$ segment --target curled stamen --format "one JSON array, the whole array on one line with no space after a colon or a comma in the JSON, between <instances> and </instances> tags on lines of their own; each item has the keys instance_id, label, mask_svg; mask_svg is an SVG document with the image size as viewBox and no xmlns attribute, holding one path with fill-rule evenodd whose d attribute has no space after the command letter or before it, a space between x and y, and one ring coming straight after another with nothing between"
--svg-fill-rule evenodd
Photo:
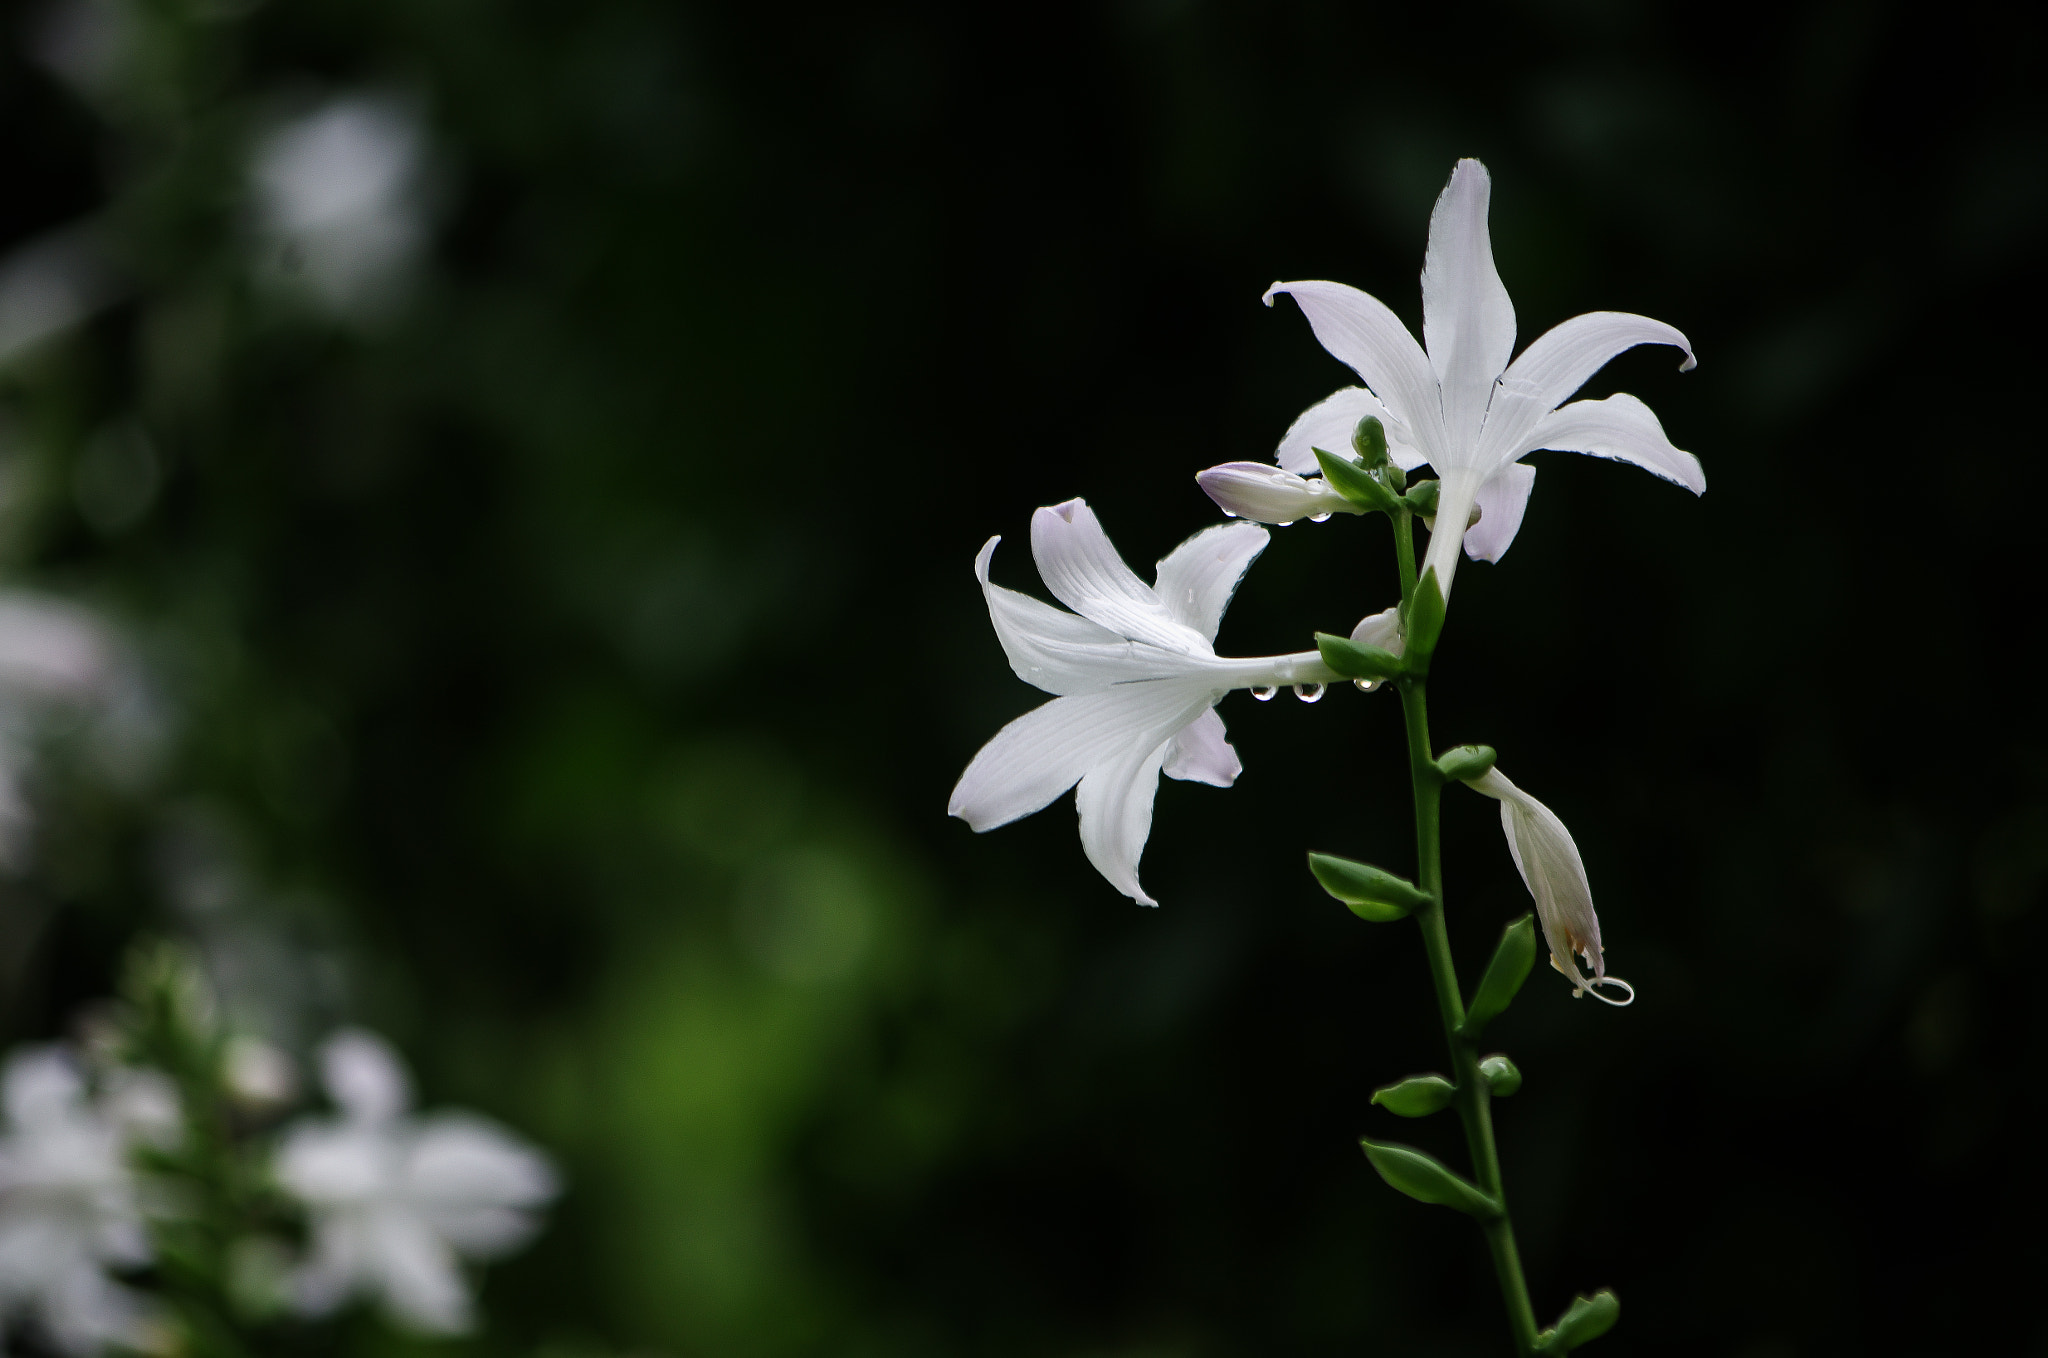
<instances>
[{"instance_id":1,"label":"curled stamen","mask_svg":"<svg viewBox=\"0 0 2048 1358\"><path fill-rule=\"evenodd\" d=\"M1602 976L1589 982L1587 989L1596 998L1615 1007L1626 1007L1634 1002L1636 996L1633 986L1628 982L1616 976ZM1625 993L1625 998L1617 999L1601 993L1598 988L1604 985L1619 986ZM1580 993L1588 992L1575 992L1575 996Z\"/></svg>"}]
</instances>

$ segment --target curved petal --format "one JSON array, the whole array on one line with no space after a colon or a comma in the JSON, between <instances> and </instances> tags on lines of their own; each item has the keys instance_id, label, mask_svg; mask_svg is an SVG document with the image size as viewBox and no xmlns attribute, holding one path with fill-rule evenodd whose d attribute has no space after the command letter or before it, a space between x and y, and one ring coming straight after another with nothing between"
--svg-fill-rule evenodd
<instances>
[{"instance_id":1,"label":"curved petal","mask_svg":"<svg viewBox=\"0 0 2048 1358\"><path fill-rule=\"evenodd\" d=\"M320 1054L323 1082L330 1096L351 1120L364 1123L388 1122L410 1106L411 1092L408 1075L391 1047L375 1034L353 1028L336 1034L325 1043Z\"/></svg>"},{"instance_id":2,"label":"curved petal","mask_svg":"<svg viewBox=\"0 0 2048 1358\"><path fill-rule=\"evenodd\" d=\"M1134 711L1123 738L1087 770L1076 791L1080 836L1087 858L1112 885L1141 904L1156 905L1139 884L1136 868L1149 834L1160 773L1174 735L1197 718L1215 699L1213 692L1191 691L1187 685L1141 685L1162 690L1152 711L1141 717Z\"/></svg>"},{"instance_id":3,"label":"curved petal","mask_svg":"<svg viewBox=\"0 0 2048 1358\"><path fill-rule=\"evenodd\" d=\"M1525 384L1531 395L1552 409L1570 397L1600 368L1627 349L1646 343L1667 344L1680 348L1686 356L1679 371L1691 371L1697 364L1689 342L1682 332L1663 322L1630 313L1598 312L1583 314L1560 323L1532 342L1502 375L1509 384Z\"/></svg>"},{"instance_id":4,"label":"curved petal","mask_svg":"<svg viewBox=\"0 0 2048 1358\"><path fill-rule=\"evenodd\" d=\"M1534 901L1555 968L1567 976L1580 991L1590 988L1572 959L1575 952L1593 967L1595 981L1604 977L1604 956L1584 863L1567 828L1549 808L1514 784L1495 768L1469 783L1474 789L1501 802L1502 823L1511 856Z\"/></svg>"},{"instance_id":5,"label":"curved petal","mask_svg":"<svg viewBox=\"0 0 2048 1358\"><path fill-rule=\"evenodd\" d=\"M1508 365L1515 336L1514 308L1494 265L1487 219L1490 199L1490 177L1478 160L1460 159L1434 207L1422 280L1425 343L1430 364L1440 388L1446 454L1454 458L1476 448L1494 382Z\"/></svg>"},{"instance_id":6,"label":"curved petal","mask_svg":"<svg viewBox=\"0 0 2048 1358\"><path fill-rule=\"evenodd\" d=\"M1118 685L1105 691L1060 697L1008 723L975 756L954 788L947 810L981 833L1042 809L1081 779L1092 767L1131 747L1150 752L1195 716L1216 690L1182 681L1162 680Z\"/></svg>"},{"instance_id":7,"label":"curved petal","mask_svg":"<svg viewBox=\"0 0 2048 1358\"><path fill-rule=\"evenodd\" d=\"M1375 646L1397 655L1401 654L1405 645L1398 608L1391 607L1363 618L1352 631L1349 638L1358 644Z\"/></svg>"},{"instance_id":8,"label":"curved petal","mask_svg":"<svg viewBox=\"0 0 2048 1358\"><path fill-rule=\"evenodd\" d=\"M1379 417L1387 433L1389 458L1405 471L1423 464L1425 457L1414 448L1408 428L1369 389L1348 386L1306 409L1288 429L1275 452L1275 461L1285 470L1306 476L1321 474L1313 451L1317 448L1347 456L1352 454L1352 436L1358 423L1367 416Z\"/></svg>"},{"instance_id":9,"label":"curved petal","mask_svg":"<svg viewBox=\"0 0 2048 1358\"><path fill-rule=\"evenodd\" d=\"M470 1294L450 1247L417 1218L402 1211L384 1211L374 1217L372 1266L375 1270L386 1307L396 1319L423 1333L452 1335L468 1332L474 1320Z\"/></svg>"},{"instance_id":10,"label":"curved petal","mask_svg":"<svg viewBox=\"0 0 2048 1358\"><path fill-rule=\"evenodd\" d=\"M1209 707L1175 735L1169 743L1163 772L1167 777L1228 788L1242 771L1242 765L1235 750L1228 742L1224 723L1214 707Z\"/></svg>"},{"instance_id":11,"label":"curved petal","mask_svg":"<svg viewBox=\"0 0 2048 1358\"><path fill-rule=\"evenodd\" d=\"M1275 282L1263 297L1268 307L1277 292L1292 295L1309 320L1316 337L1326 350L1351 367L1407 428L1409 438L1429 462L1440 449L1442 424L1438 386L1427 355L1399 319L1381 301L1353 287L1328 281Z\"/></svg>"},{"instance_id":12,"label":"curved petal","mask_svg":"<svg viewBox=\"0 0 2048 1358\"><path fill-rule=\"evenodd\" d=\"M1497 473L1480 488L1475 503L1481 512L1480 520L1466 531L1464 541L1464 552L1474 560L1497 562L1514 539L1521 525L1536 474L1536 468L1520 462L1511 464Z\"/></svg>"},{"instance_id":13,"label":"curved petal","mask_svg":"<svg viewBox=\"0 0 2048 1358\"><path fill-rule=\"evenodd\" d=\"M998 639L1016 675L1037 688L1059 695L1097 691L1118 683L1170 676L1186 666L1183 656L1131 641L1083 617L1053 607L1037 599L990 583L989 564L999 538L991 538L976 557L976 570Z\"/></svg>"},{"instance_id":14,"label":"curved petal","mask_svg":"<svg viewBox=\"0 0 2048 1358\"><path fill-rule=\"evenodd\" d=\"M1526 440L1528 448L1578 452L1631 463L1702 495L1705 488L1704 470L1695 456L1672 445L1654 414L1641 400L1622 392L1604 400L1572 402L1539 420Z\"/></svg>"},{"instance_id":15,"label":"curved petal","mask_svg":"<svg viewBox=\"0 0 2048 1358\"><path fill-rule=\"evenodd\" d=\"M1079 614L1122 636L1185 654L1211 654L1208 638L1176 619L1159 596L1124 563L1085 501L1077 498L1056 506L1039 508L1032 519L1032 547L1039 571L1051 593Z\"/></svg>"},{"instance_id":16,"label":"curved petal","mask_svg":"<svg viewBox=\"0 0 2048 1358\"><path fill-rule=\"evenodd\" d=\"M1197 632L1212 645L1222 616L1246 569L1270 541L1270 534L1256 523L1219 524L1197 532L1157 563L1155 593L1175 620Z\"/></svg>"}]
</instances>

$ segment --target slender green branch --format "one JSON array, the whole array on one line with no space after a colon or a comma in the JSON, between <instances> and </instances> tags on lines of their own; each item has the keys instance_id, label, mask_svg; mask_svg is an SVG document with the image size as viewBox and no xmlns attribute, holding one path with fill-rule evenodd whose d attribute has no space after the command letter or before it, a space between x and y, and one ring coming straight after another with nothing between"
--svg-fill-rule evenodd
<instances>
[{"instance_id":1,"label":"slender green branch","mask_svg":"<svg viewBox=\"0 0 2048 1358\"><path fill-rule=\"evenodd\" d=\"M1444 919L1439 815L1443 778L1432 757L1428 725L1425 681L1409 676L1397 681L1402 703L1410 759L1416 823L1419 886L1432 898L1417 913L1452 1063L1456 1105L1464 1127L1478 1186L1501 1205L1499 1217L1483 1223L1519 1355L1534 1354L1537 1326L1506 1204L1491 1118L1489 1089L1478 1069L1477 1049L1461 1032L1465 1013ZM1397 519L1397 548L1407 546L1402 556L1405 599L1412 588L1414 564L1407 514Z\"/></svg>"},{"instance_id":2,"label":"slender green branch","mask_svg":"<svg viewBox=\"0 0 2048 1358\"><path fill-rule=\"evenodd\" d=\"M1412 595L1417 583L1417 567L1413 535L1413 515L1405 509L1391 515L1399 574L1401 595L1404 604Z\"/></svg>"}]
</instances>

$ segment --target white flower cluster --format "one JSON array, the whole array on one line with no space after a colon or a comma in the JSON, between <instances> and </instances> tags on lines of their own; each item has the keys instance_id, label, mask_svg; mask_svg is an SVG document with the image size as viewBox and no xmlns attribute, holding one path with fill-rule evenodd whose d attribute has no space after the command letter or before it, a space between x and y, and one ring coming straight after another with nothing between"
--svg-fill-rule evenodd
<instances>
[{"instance_id":1,"label":"white flower cluster","mask_svg":"<svg viewBox=\"0 0 2048 1358\"><path fill-rule=\"evenodd\" d=\"M409 1080L391 1048L369 1033L348 1030L330 1039L321 1052L323 1083L339 1115L304 1117L284 1129L268 1158L272 1180L306 1214L306 1256L285 1277L286 1302L301 1317L322 1318L352 1299L374 1302L407 1328L435 1334L460 1334L474 1323L472 1297L459 1263L502 1255L529 1240L558 1185L548 1159L503 1128L469 1113L411 1116ZM184 1210L175 1194L152 1193L156 1180L138 1153L149 1147L174 1150L180 1135L179 1101L168 1080L153 1071L116 1069L92 1090L75 1060L59 1047L20 1048L8 1059L0 1089L0 1325L22 1323L63 1354L92 1355L113 1347L156 1351L168 1343L160 1314L145 1291L122 1278L152 1262L148 1225Z\"/></svg>"},{"instance_id":2,"label":"white flower cluster","mask_svg":"<svg viewBox=\"0 0 2048 1358\"><path fill-rule=\"evenodd\" d=\"M1272 464L1235 461L1202 472L1197 480L1227 514L1248 521L1203 530L1161 561L1152 586L1130 571L1082 500L1037 510L1030 539L1042 578L1071 614L989 583L992 538L974 563L998 637L1017 676L1057 697L1005 726L972 760L953 792L949 811L982 832L1038 810L1074 787L1084 851L1114 887L1143 904L1154 904L1137 878L1160 775L1230 787L1242 769L1214 706L1233 688L1264 698L1285 683L1312 701L1335 676L1315 652L1241 660L1218 657L1213 647L1225 605L1269 536L1257 523L1285 524L1361 511L1320 476L1316 449L1345 451L1365 418L1381 421L1389 460L1405 472L1429 465L1439 482L1425 569L1447 601L1460 555L1497 562L1519 531L1536 472L1520 459L1536 449L1571 451L1632 463L1701 494L1706 482L1697 458L1672 446L1651 410L1629 394L1565 403L1609 360L1640 343L1675 345L1694 366L1688 339L1666 323L1623 313L1587 313L1557 325L1514 357L1515 311L1494 265L1488 223L1490 179L1479 161L1460 160L1433 211L1422 281L1423 341L1420 345L1384 303L1352 287L1325 281L1276 282L1264 297L1293 296L1324 347L1362 379L1307 409L1284 433ZM1501 802L1510 849L1536 903L1556 965L1582 993L1608 982L1593 903L1576 847L1555 814L1495 772L1472 785ZM1386 609L1359 622L1352 640L1400 655L1403 642L1397 612ZM1589 981L1572 960L1576 953L1593 968Z\"/></svg>"}]
</instances>

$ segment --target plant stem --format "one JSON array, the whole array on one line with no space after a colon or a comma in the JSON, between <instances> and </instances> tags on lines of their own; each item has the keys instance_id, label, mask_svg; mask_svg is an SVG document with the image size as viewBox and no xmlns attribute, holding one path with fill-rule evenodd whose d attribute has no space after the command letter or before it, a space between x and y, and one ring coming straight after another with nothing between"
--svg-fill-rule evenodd
<instances>
[{"instance_id":1,"label":"plant stem","mask_svg":"<svg viewBox=\"0 0 2048 1358\"><path fill-rule=\"evenodd\" d=\"M1410 760L1416 823L1419 885L1432 899L1414 914L1421 930L1452 1062L1456 1106L1463 1124L1478 1186L1501 1205L1500 1216L1483 1224L1519 1355L1533 1355L1538 1331L1506 1205L1490 1112L1490 1092L1479 1072L1476 1046L1459 1032L1465 1013L1444 919L1439 813L1443 779L1434 762L1429 739L1425 680L1410 676L1396 681L1402 702ZM1397 548L1405 538L1409 550L1402 554L1404 584L1412 584L1414 564L1407 522L1397 522Z\"/></svg>"},{"instance_id":2,"label":"plant stem","mask_svg":"<svg viewBox=\"0 0 2048 1358\"><path fill-rule=\"evenodd\" d=\"M1411 598L1417 582L1417 567L1413 536L1413 515L1405 510L1391 516L1394 533L1401 597L1404 602Z\"/></svg>"}]
</instances>

